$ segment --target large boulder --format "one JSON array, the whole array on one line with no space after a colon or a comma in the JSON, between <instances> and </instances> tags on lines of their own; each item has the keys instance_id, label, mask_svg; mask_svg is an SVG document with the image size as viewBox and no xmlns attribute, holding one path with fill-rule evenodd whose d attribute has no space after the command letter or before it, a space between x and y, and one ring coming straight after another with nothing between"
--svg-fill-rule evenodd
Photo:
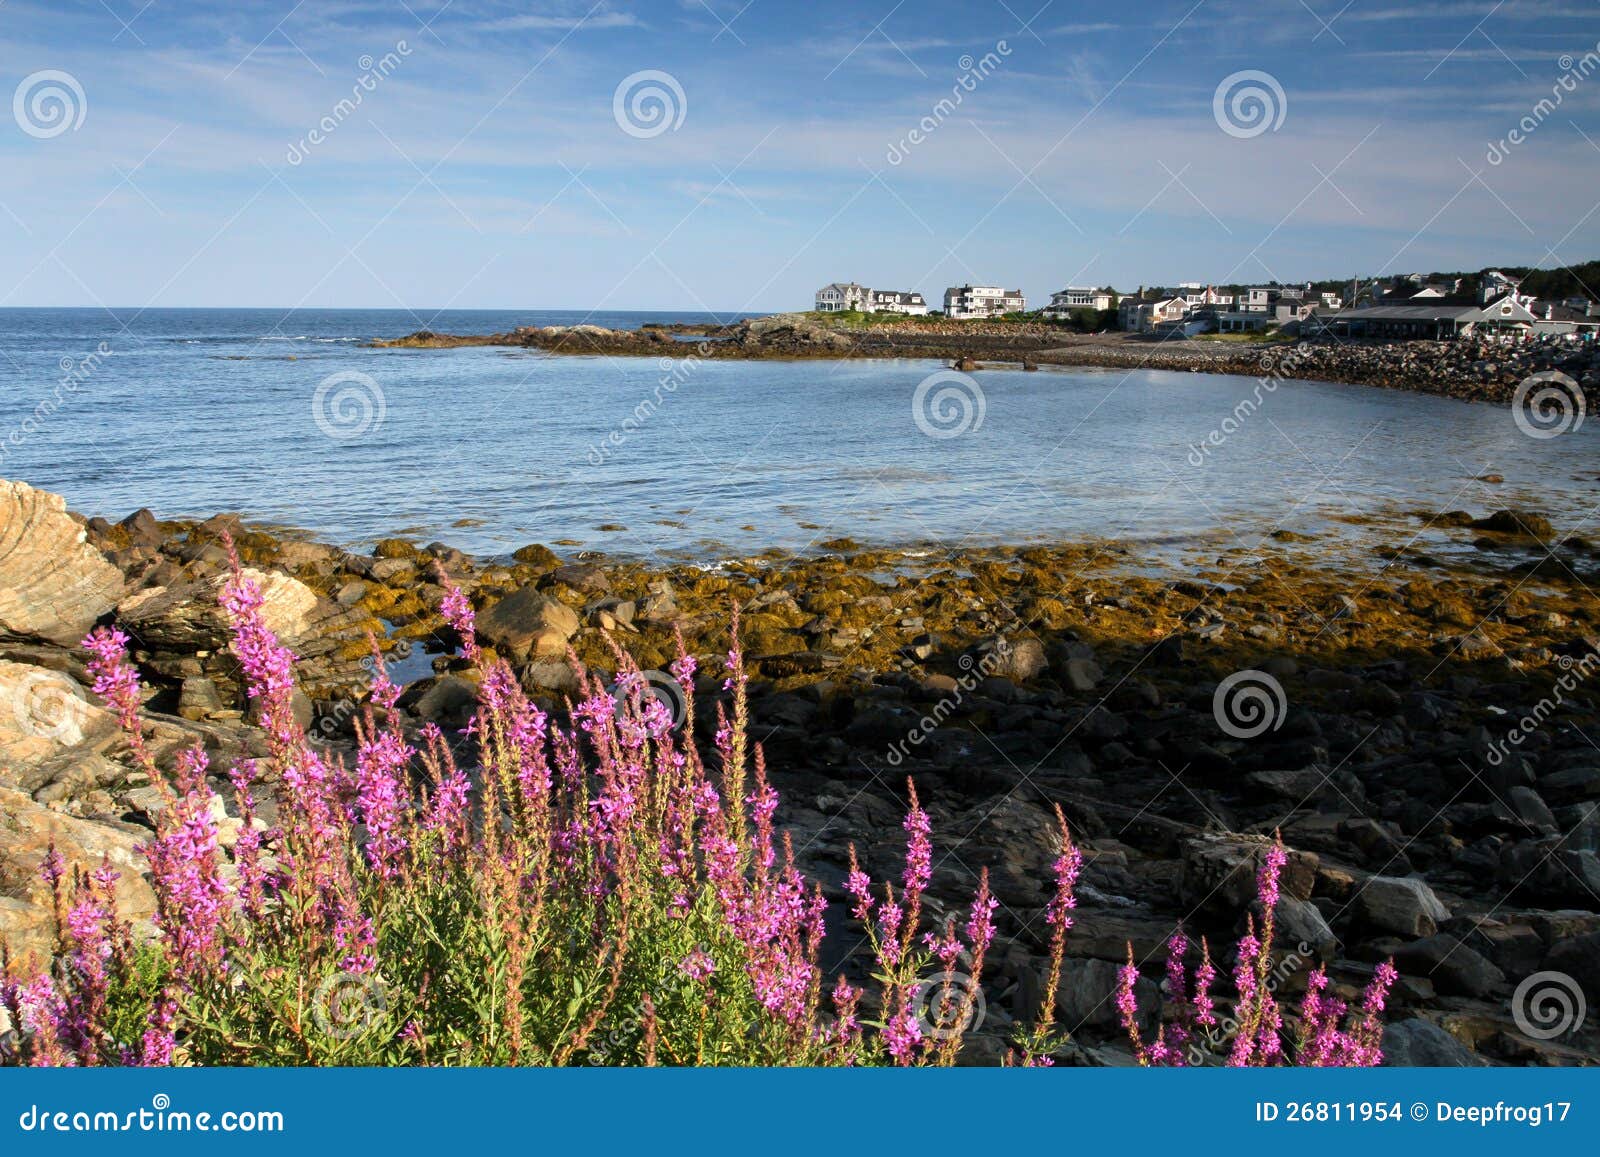
<instances>
[{"instance_id":1,"label":"large boulder","mask_svg":"<svg viewBox=\"0 0 1600 1157\"><path fill-rule=\"evenodd\" d=\"M124 590L123 574L86 540L85 530L67 512L61 496L36 490L24 483L0 480L0 635L46 640L64 646L75 645L116 602Z\"/></svg>"},{"instance_id":2,"label":"large boulder","mask_svg":"<svg viewBox=\"0 0 1600 1157\"><path fill-rule=\"evenodd\" d=\"M119 736L116 721L75 679L65 673L0 659L0 785L32 792L64 778L78 788L118 776L118 770L103 754Z\"/></svg>"},{"instance_id":3,"label":"large boulder","mask_svg":"<svg viewBox=\"0 0 1600 1157\"><path fill-rule=\"evenodd\" d=\"M1256 899L1258 874L1273 843L1267 837L1234 833L1219 834L1207 833L1184 842L1182 872L1178 882L1180 901L1186 906L1203 906L1222 914L1233 914L1249 908ZM1301 900L1310 900L1321 858L1314 853L1287 848L1287 860L1280 876L1280 895ZM1320 939L1323 934L1321 929L1312 929L1308 927Z\"/></svg>"},{"instance_id":4,"label":"large boulder","mask_svg":"<svg viewBox=\"0 0 1600 1157\"><path fill-rule=\"evenodd\" d=\"M1414 877L1394 877L1374 876L1361 885L1355 899L1355 913L1369 926L1378 930L1415 938L1431 937L1440 924L1450 918L1450 913L1425 881Z\"/></svg>"},{"instance_id":5,"label":"large boulder","mask_svg":"<svg viewBox=\"0 0 1600 1157\"><path fill-rule=\"evenodd\" d=\"M531 587L524 587L502 598L477 616L477 632L501 653L520 660L536 655L551 657L564 655L568 640L577 633L580 623L576 611L562 603L541 594Z\"/></svg>"},{"instance_id":6,"label":"large boulder","mask_svg":"<svg viewBox=\"0 0 1600 1157\"><path fill-rule=\"evenodd\" d=\"M149 865L139 848L150 840L151 832L130 824L99 822L72 817L41 806L22 793L0 788L0 937L17 959L31 955L42 962L51 952L53 935L50 892L38 869L52 842L70 869L92 870L107 862L122 875L116 888L117 914L134 922L146 920L155 910L155 897L143 874Z\"/></svg>"},{"instance_id":7,"label":"large boulder","mask_svg":"<svg viewBox=\"0 0 1600 1157\"><path fill-rule=\"evenodd\" d=\"M227 618L217 599L228 576L214 576L204 580L171 587L154 587L130 596L117 607L117 624L134 636L143 648L190 653L225 648L231 637ZM263 594L262 619L280 640L290 645L313 633L318 617L318 597L307 585L285 574L246 568L243 573L259 585Z\"/></svg>"}]
</instances>

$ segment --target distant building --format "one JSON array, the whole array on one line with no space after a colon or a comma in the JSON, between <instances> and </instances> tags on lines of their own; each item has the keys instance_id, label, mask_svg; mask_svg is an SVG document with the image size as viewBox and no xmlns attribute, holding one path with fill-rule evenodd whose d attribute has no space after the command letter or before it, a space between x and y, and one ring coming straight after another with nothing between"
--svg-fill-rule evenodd
<instances>
[{"instance_id":1,"label":"distant building","mask_svg":"<svg viewBox=\"0 0 1600 1157\"><path fill-rule=\"evenodd\" d=\"M1239 309L1220 313L1217 317L1218 333L1246 333L1264 329L1275 322L1275 315L1264 310L1253 310Z\"/></svg>"},{"instance_id":2,"label":"distant building","mask_svg":"<svg viewBox=\"0 0 1600 1157\"><path fill-rule=\"evenodd\" d=\"M951 318L991 318L1025 310L1025 300L1021 290L1007 290L997 287L968 285L947 288L944 295L944 313Z\"/></svg>"},{"instance_id":3,"label":"distant building","mask_svg":"<svg viewBox=\"0 0 1600 1157\"><path fill-rule=\"evenodd\" d=\"M820 312L833 312L854 310L863 311L870 309L871 291L866 287L853 282L849 283L832 283L816 292L815 297L815 309Z\"/></svg>"},{"instance_id":4,"label":"distant building","mask_svg":"<svg viewBox=\"0 0 1600 1157\"><path fill-rule=\"evenodd\" d=\"M912 291L871 290L869 297L871 310L875 312L886 312L916 316L927 315L928 309L922 294Z\"/></svg>"},{"instance_id":5,"label":"distant building","mask_svg":"<svg viewBox=\"0 0 1600 1157\"><path fill-rule=\"evenodd\" d=\"M1282 286L1259 286L1246 288L1239 298L1237 305L1239 312L1258 313L1272 313L1283 293Z\"/></svg>"},{"instance_id":6,"label":"distant building","mask_svg":"<svg viewBox=\"0 0 1600 1157\"><path fill-rule=\"evenodd\" d=\"M1212 286L1203 286L1197 283L1183 283L1179 288L1179 296L1182 296L1191 309L1214 307L1218 309L1230 309L1234 303L1234 295L1222 293Z\"/></svg>"},{"instance_id":7,"label":"distant building","mask_svg":"<svg viewBox=\"0 0 1600 1157\"><path fill-rule=\"evenodd\" d=\"M1563 318L1541 316L1534 311L1534 301L1518 293L1515 282L1501 275L1492 283L1487 277L1479 295L1384 297L1375 304L1339 311L1321 322L1320 329L1338 336L1395 340L1445 340L1468 336L1516 336L1545 333L1556 335L1577 331Z\"/></svg>"},{"instance_id":8,"label":"distant building","mask_svg":"<svg viewBox=\"0 0 1600 1157\"><path fill-rule=\"evenodd\" d=\"M1058 320L1065 319L1078 310L1086 309L1101 311L1110 309L1113 295L1109 290L1086 288L1069 287L1052 294L1050 304L1042 310L1042 316Z\"/></svg>"},{"instance_id":9,"label":"distant building","mask_svg":"<svg viewBox=\"0 0 1600 1157\"><path fill-rule=\"evenodd\" d=\"M1118 312L1119 328L1128 332L1149 333L1175 322L1181 322L1191 310L1183 296L1162 294L1152 297L1123 298L1119 303Z\"/></svg>"}]
</instances>

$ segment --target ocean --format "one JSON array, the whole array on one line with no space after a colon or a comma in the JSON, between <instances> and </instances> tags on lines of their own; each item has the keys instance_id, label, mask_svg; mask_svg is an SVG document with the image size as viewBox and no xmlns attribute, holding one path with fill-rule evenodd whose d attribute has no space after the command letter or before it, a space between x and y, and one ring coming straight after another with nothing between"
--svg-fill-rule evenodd
<instances>
[{"instance_id":1,"label":"ocean","mask_svg":"<svg viewBox=\"0 0 1600 1157\"><path fill-rule=\"evenodd\" d=\"M145 505L164 518L235 511L357 549L394 533L496 555L533 541L624 557L714 559L765 551L806 552L844 535L863 543L934 549L1099 537L1163 547L1250 545L1271 529L1343 534L1358 520L1410 510L1525 508L1546 512L1563 530L1594 519L1600 423L1544 441L1522 433L1508 408L1356 386L1287 382L1265 391L1255 379L1186 373L1089 369L978 372L965 379L924 361L701 361L690 341L676 358L567 357L514 349L372 350L363 343L419 329L473 334L579 321L620 328L655 322L715 320L704 315L612 312L152 309L0 309L0 475L62 493L75 511L117 519Z\"/></svg>"}]
</instances>

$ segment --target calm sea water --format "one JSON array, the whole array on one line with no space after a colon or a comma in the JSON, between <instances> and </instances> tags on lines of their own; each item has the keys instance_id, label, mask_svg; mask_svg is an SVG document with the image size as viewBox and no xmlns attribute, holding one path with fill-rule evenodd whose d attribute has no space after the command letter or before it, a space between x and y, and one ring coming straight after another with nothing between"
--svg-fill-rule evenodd
<instances>
[{"instance_id":1,"label":"calm sea water","mask_svg":"<svg viewBox=\"0 0 1600 1157\"><path fill-rule=\"evenodd\" d=\"M1143 371L984 371L974 375L981 397L957 380L917 389L940 365L926 362L712 362L550 356L506 349L370 350L361 343L423 328L468 333L577 321L624 328L652 321L707 320L696 314L352 311L0 309L0 474L63 493L74 509L117 519L143 505L166 517L231 511L297 526L354 548L398 531L488 554L558 540L616 554L714 557L775 547L793 551L844 534L866 543L966 545L1101 536L1167 544L1221 530L1247 541L1275 526L1310 532L1384 510L1533 507L1567 528L1595 515L1600 421L1549 441L1523 435L1506 408L1356 387L1286 382L1206 454L1195 448L1259 388L1253 379ZM1501 486L1472 481L1485 472L1504 475Z\"/></svg>"}]
</instances>

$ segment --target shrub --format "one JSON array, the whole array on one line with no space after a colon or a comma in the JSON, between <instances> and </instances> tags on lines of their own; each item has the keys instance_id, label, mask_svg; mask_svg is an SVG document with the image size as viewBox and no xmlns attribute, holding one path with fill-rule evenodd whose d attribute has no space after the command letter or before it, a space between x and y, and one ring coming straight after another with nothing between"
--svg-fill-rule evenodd
<instances>
[{"instance_id":1,"label":"shrub","mask_svg":"<svg viewBox=\"0 0 1600 1157\"><path fill-rule=\"evenodd\" d=\"M117 715L133 759L162 794L155 838L146 848L157 905L152 931L115 917L113 869L69 873L53 847L41 868L53 894L57 950L48 969L24 979L0 959L0 1004L14 1028L0 1043L0 1062L48 1065L541 1065L586 1064L847 1065L955 1063L977 1003L997 905L982 874L965 921L924 929L923 897L932 875L931 823L911 783L902 878L876 887L852 856L845 888L873 951L872 983L825 982L819 963L825 899L797 870L792 844L773 829L778 798L747 732L747 679L735 621L709 761L620 649L615 692L583 670L567 727L556 726L524 692L508 663L477 647L471 603L448 581L442 609L479 671L478 708L462 740L473 755L469 774L438 727L424 726L416 744L401 729L397 689L376 654L372 693L359 722L353 767L310 744L293 711L293 657L263 624L261 590L235 566L220 596L268 754L227 769L242 826L221 824L203 750L184 752L169 775L156 764L141 734L139 679L120 631L100 628L87 641L95 690ZM1067 1039L1052 1023L1081 859L1058 808L1062 852L1055 865L1049 972L1039 1017L1017 1037L1009 1062L1046 1065ZM672 672L693 721L695 664L680 642ZM269 783L277 795L276 827L257 818L254 790ZM1328 1064L1368 1059L1335 1041L1315 1054ZM1325 999L1306 1015L1337 1026L1341 1011ZM1141 1060L1179 1043L1170 1035L1147 1050L1134 1034ZM1254 1041L1277 1025L1262 1011Z\"/></svg>"}]
</instances>

